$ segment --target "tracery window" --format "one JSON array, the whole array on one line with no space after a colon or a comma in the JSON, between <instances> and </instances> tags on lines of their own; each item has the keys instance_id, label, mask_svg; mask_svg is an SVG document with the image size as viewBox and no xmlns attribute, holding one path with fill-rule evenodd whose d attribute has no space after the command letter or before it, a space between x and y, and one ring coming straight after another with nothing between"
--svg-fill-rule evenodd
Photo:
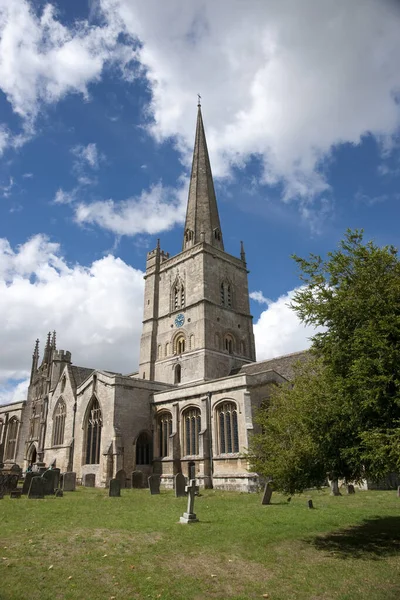
<instances>
[{"instance_id":1,"label":"tracery window","mask_svg":"<svg viewBox=\"0 0 400 600\"><path fill-rule=\"evenodd\" d=\"M17 418L14 417L9 420L7 431L7 440L5 456L5 460L14 460L15 456L17 440L18 432L18 426L19 424Z\"/></svg>"},{"instance_id":2,"label":"tracery window","mask_svg":"<svg viewBox=\"0 0 400 600\"><path fill-rule=\"evenodd\" d=\"M183 422L183 448L186 456L199 454L199 436L201 429L201 416L200 409L196 408L192 408L185 411L182 416Z\"/></svg>"},{"instance_id":3,"label":"tracery window","mask_svg":"<svg viewBox=\"0 0 400 600\"><path fill-rule=\"evenodd\" d=\"M142 432L138 437L136 443L136 465L150 465L152 460L152 439L150 435L146 432Z\"/></svg>"},{"instance_id":4,"label":"tracery window","mask_svg":"<svg viewBox=\"0 0 400 600\"><path fill-rule=\"evenodd\" d=\"M218 441L218 452L221 454L239 453L238 422L236 405L232 402L225 402L217 407Z\"/></svg>"},{"instance_id":5,"label":"tracery window","mask_svg":"<svg viewBox=\"0 0 400 600\"><path fill-rule=\"evenodd\" d=\"M62 445L64 442L64 434L66 414L66 407L65 402L61 399L58 403L54 414L53 423L53 446Z\"/></svg>"},{"instance_id":6,"label":"tracery window","mask_svg":"<svg viewBox=\"0 0 400 600\"><path fill-rule=\"evenodd\" d=\"M157 424L158 434L159 451L160 457L165 457L169 455L169 439L172 433L172 414L168 412L164 412L159 415Z\"/></svg>"},{"instance_id":7,"label":"tracery window","mask_svg":"<svg viewBox=\"0 0 400 600\"><path fill-rule=\"evenodd\" d=\"M29 435L29 439L36 439L39 437L40 421L41 404L40 401L34 401L32 405L32 410L30 422Z\"/></svg>"},{"instance_id":8,"label":"tracery window","mask_svg":"<svg viewBox=\"0 0 400 600\"><path fill-rule=\"evenodd\" d=\"M94 397L89 408L88 413L86 427L86 464L99 464L100 460L101 434L102 428L102 415L99 403L96 397Z\"/></svg>"}]
</instances>

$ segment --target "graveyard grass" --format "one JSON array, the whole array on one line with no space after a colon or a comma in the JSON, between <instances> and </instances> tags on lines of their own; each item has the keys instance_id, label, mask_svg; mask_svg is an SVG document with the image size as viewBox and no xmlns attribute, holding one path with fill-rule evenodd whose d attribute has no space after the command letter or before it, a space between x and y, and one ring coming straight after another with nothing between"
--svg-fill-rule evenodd
<instances>
[{"instance_id":1,"label":"graveyard grass","mask_svg":"<svg viewBox=\"0 0 400 600\"><path fill-rule=\"evenodd\" d=\"M151 496L148 490L121 490L121 498L109 498L105 489L79 488L61 498L47 497L43 500L13 499L6 497L0 501L0 600L162 599L180 600L268 598L272 600L389 599L400 598L400 501L395 492L359 491L351 496L331 497L327 491L317 491L292 498L291 502L274 492L271 506L261 506L261 494L244 494L208 490L195 499L195 511L201 522L187 525L177 523L186 508L186 498L175 498L173 492L161 491L160 495ZM312 498L315 510L307 509L307 498Z\"/></svg>"}]
</instances>

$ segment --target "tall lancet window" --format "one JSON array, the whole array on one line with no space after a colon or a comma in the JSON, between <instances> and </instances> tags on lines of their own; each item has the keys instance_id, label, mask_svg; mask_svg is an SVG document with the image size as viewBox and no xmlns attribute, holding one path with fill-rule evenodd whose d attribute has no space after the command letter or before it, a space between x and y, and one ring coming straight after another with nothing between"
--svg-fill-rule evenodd
<instances>
[{"instance_id":1,"label":"tall lancet window","mask_svg":"<svg viewBox=\"0 0 400 600\"><path fill-rule=\"evenodd\" d=\"M218 450L220 454L239 453L239 448L238 427L237 410L236 405L232 402L225 402L217 407L218 436Z\"/></svg>"},{"instance_id":2,"label":"tall lancet window","mask_svg":"<svg viewBox=\"0 0 400 600\"><path fill-rule=\"evenodd\" d=\"M17 443L18 431L19 424L18 419L14 417L9 420L7 431L7 441L5 455L6 460L15 460L16 447Z\"/></svg>"},{"instance_id":3,"label":"tall lancet window","mask_svg":"<svg viewBox=\"0 0 400 600\"><path fill-rule=\"evenodd\" d=\"M227 281L225 280L221 283L220 288L220 304L223 306L230 308L232 307L232 285Z\"/></svg>"},{"instance_id":4,"label":"tall lancet window","mask_svg":"<svg viewBox=\"0 0 400 600\"><path fill-rule=\"evenodd\" d=\"M199 454L199 436L201 429L201 418L200 409L196 408L186 410L183 414L183 432L184 436L183 445L184 451L186 456L197 455Z\"/></svg>"},{"instance_id":5,"label":"tall lancet window","mask_svg":"<svg viewBox=\"0 0 400 600\"><path fill-rule=\"evenodd\" d=\"M158 432L158 437L159 453L160 457L165 457L169 455L169 449L170 445L169 443L170 437L172 433L172 414L168 412L164 412L159 415L157 424Z\"/></svg>"},{"instance_id":6,"label":"tall lancet window","mask_svg":"<svg viewBox=\"0 0 400 600\"><path fill-rule=\"evenodd\" d=\"M64 442L64 434L66 414L66 406L64 401L61 398L58 403L54 414L53 425L53 446L62 445Z\"/></svg>"},{"instance_id":7,"label":"tall lancet window","mask_svg":"<svg viewBox=\"0 0 400 600\"><path fill-rule=\"evenodd\" d=\"M88 412L86 427L86 464L99 464L100 460L101 434L102 426L102 415L99 403L96 397L93 397Z\"/></svg>"},{"instance_id":8,"label":"tall lancet window","mask_svg":"<svg viewBox=\"0 0 400 600\"><path fill-rule=\"evenodd\" d=\"M178 276L175 281L172 287L171 296L171 309L172 311L180 309L185 307L185 289L184 285L182 281Z\"/></svg>"}]
</instances>

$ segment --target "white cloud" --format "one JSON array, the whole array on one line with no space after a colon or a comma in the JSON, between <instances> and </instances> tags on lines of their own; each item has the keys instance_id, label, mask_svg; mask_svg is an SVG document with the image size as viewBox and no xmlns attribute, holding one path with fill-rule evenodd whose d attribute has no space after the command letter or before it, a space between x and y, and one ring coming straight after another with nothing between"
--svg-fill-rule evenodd
<instances>
[{"instance_id":1,"label":"white cloud","mask_svg":"<svg viewBox=\"0 0 400 600\"><path fill-rule=\"evenodd\" d=\"M13 111L23 119L25 130L32 133L35 119L42 105L55 103L68 93L77 93L88 99L88 85L100 80L104 65L108 62L116 61L125 64L134 57L134 50L127 48L123 54L124 46L117 43L119 28L115 20L103 26L91 26L86 19L76 22L69 28L58 21L55 7L49 3L45 5L42 11L38 11L35 3L24 0L0 0L0 88L6 96L12 107Z\"/></svg>"},{"instance_id":2,"label":"white cloud","mask_svg":"<svg viewBox=\"0 0 400 600\"><path fill-rule=\"evenodd\" d=\"M10 136L9 132L5 126L4 125L0 125L0 157L4 152L5 150L8 146L10 142Z\"/></svg>"},{"instance_id":3,"label":"white cloud","mask_svg":"<svg viewBox=\"0 0 400 600\"><path fill-rule=\"evenodd\" d=\"M396 96L400 89L398 58L400 54L400 6L392 0L303 0L230 0L228 9L226 1L204 0L200 3L172 0L168 2L124 0L99 0L109 23L119 21L132 36L138 36L142 43L138 58L146 69L152 93L151 110L154 117L152 132L161 141L177 134L179 147L189 155L193 142L193 115L197 92L202 93L209 146L215 173L225 175L232 164L241 165L252 155L258 155L263 160L265 182L284 184L284 200L296 197L308 202L328 189L328 183L318 167L336 145L346 142L358 144L364 135L373 134L384 146L399 127L400 114Z\"/></svg>"},{"instance_id":4,"label":"white cloud","mask_svg":"<svg viewBox=\"0 0 400 600\"><path fill-rule=\"evenodd\" d=\"M307 349L310 345L310 338L318 331L314 328L309 326L305 326L301 323L296 314L289 306L297 290L295 289L282 296L275 301L268 301L268 308L262 312L258 320L254 325L254 331L256 347L257 360L263 360Z\"/></svg>"},{"instance_id":5,"label":"white cloud","mask_svg":"<svg viewBox=\"0 0 400 600\"><path fill-rule=\"evenodd\" d=\"M160 184L154 186L148 191L143 191L139 197L117 202L112 200L100 201L86 204L82 203L77 205L75 211L75 219L77 223L97 225L119 235L135 235L141 233L153 234L170 229L184 221L187 198L187 182L182 179L182 185L177 189L164 187Z\"/></svg>"},{"instance_id":6,"label":"white cloud","mask_svg":"<svg viewBox=\"0 0 400 600\"><path fill-rule=\"evenodd\" d=\"M0 382L0 405L5 404L26 400L29 383L29 377L21 381L17 381L9 380L7 384L3 385Z\"/></svg>"},{"instance_id":7,"label":"white cloud","mask_svg":"<svg viewBox=\"0 0 400 600\"><path fill-rule=\"evenodd\" d=\"M32 351L37 336L42 340L42 350L47 331L55 329L59 332L57 345L66 350L71 350L74 363L83 366L103 368L120 372L132 372L137 366L142 317L143 287L143 273L111 255L96 261L87 267L77 264L69 265L62 256L59 244L52 242L44 235L36 235L14 250L6 239L0 239L0 402L14 398L9 380L21 380L29 376Z\"/></svg>"},{"instance_id":8,"label":"white cloud","mask_svg":"<svg viewBox=\"0 0 400 600\"><path fill-rule=\"evenodd\" d=\"M88 165L93 169L97 170L99 167L99 161L104 159L103 155L99 154L97 147L95 143L90 143L86 146L78 145L73 147L71 150L72 154L76 157L77 160L75 164L77 168L82 169L82 161Z\"/></svg>"},{"instance_id":9,"label":"white cloud","mask_svg":"<svg viewBox=\"0 0 400 600\"><path fill-rule=\"evenodd\" d=\"M60 187L57 191L53 201L56 204L70 204L75 201L78 188L75 188L69 192L64 190Z\"/></svg>"},{"instance_id":10,"label":"white cloud","mask_svg":"<svg viewBox=\"0 0 400 600\"><path fill-rule=\"evenodd\" d=\"M270 304L271 302L272 301L265 297L261 291L254 291L249 294L249 297L255 301L261 304Z\"/></svg>"}]
</instances>

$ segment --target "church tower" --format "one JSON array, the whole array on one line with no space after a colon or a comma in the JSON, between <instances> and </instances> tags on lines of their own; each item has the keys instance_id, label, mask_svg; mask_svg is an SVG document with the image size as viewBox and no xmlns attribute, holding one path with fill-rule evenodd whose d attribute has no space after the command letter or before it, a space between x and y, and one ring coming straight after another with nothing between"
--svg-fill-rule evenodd
<instances>
[{"instance_id":1,"label":"church tower","mask_svg":"<svg viewBox=\"0 0 400 600\"><path fill-rule=\"evenodd\" d=\"M244 364L255 361L255 351L252 318L250 314L246 260L242 243L240 259L225 252L200 104L199 103L192 167L182 248L182 252L173 257L161 250L158 242L156 249L148 253L146 266L143 329L141 341L139 374L141 378L176 384L186 384L224 377Z\"/></svg>"}]
</instances>

